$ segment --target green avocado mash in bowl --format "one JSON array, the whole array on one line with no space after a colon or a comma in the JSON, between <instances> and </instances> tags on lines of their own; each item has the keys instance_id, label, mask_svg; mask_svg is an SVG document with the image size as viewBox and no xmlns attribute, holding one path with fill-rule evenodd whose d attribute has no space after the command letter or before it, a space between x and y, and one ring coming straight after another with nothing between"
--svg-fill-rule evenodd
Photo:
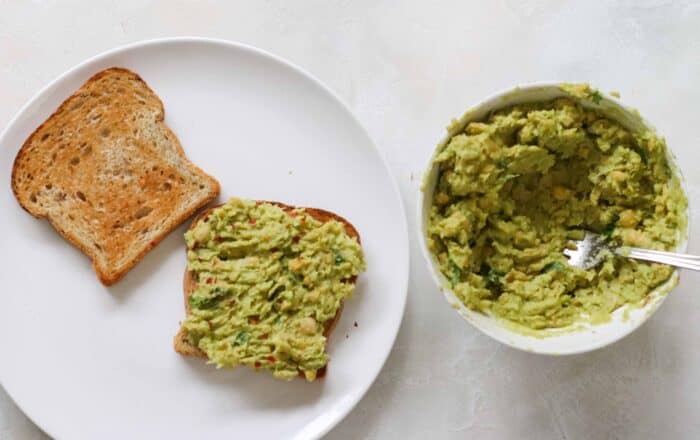
<instances>
[{"instance_id":1,"label":"green avocado mash in bowl","mask_svg":"<svg viewBox=\"0 0 700 440\"><path fill-rule=\"evenodd\" d=\"M444 140L438 145L425 176L420 212L423 249L433 275L450 304L479 329L503 343L525 350L549 354L564 354L588 351L612 343L640 326L678 282L678 273L673 267L612 256L594 269L585 270L569 266L563 251L570 242L583 238L584 230L596 232L624 245L663 250L684 250L687 242L688 206L681 175L664 140L634 111L584 84L548 84L524 87L494 96L452 123Z\"/></svg>"}]
</instances>

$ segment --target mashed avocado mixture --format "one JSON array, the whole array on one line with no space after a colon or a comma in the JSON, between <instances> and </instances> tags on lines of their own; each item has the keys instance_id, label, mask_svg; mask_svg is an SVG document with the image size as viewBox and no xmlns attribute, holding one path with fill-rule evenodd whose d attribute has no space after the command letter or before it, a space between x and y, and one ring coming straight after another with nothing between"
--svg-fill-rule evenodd
<instances>
[{"instance_id":1,"label":"mashed avocado mixture","mask_svg":"<svg viewBox=\"0 0 700 440\"><path fill-rule=\"evenodd\" d=\"M191 343L206 353L210 361L220 367L234 367L240 364L271 370L276 378L290 379L302 372L309 381L314 380L318 370L327 364L325 325L333 319L343 300L352 294L355 285L350 281L364 269L363 255L359 242L347 234L342 223L334 220L321 223L301 209L287 212L275 205L237 199L231 199L228 203L211 211L206 218L185 234L188 251L188 270L196 276L197 288L189 298L190 314L182 324Z\"/></svg>"},{"instance_id":2,"label":"mashed avocado mixture","mask_svg":"<svg viewBox=\"0 0 700 440\"><path fill-rule=\"evenodd\" d=\"M507 320L524 330L559 328L582 322L599 323L609 320L613 311L624 304L640 304L651 291L670 277L672 269L668 266L612 257L596 268L587 271L570 267L562 252L569 241L582 239L585 228L603 234L625 245L669 250L675 247L686 227L686 201L679 182L667 163L665 142L651 132L633 133L599 113L584 108L570 99L562 98L555 101L514 106L494 113L483 122L470 122L434 158L439 167L439 176L429 217L428 244L455 293L467 307Z\"/></svg>"}]
</instances>

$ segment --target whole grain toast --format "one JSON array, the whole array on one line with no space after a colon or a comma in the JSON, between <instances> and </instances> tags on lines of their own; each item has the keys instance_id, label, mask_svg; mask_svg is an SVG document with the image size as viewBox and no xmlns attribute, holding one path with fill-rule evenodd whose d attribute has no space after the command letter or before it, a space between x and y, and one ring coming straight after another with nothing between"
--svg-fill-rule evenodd
<instances>
[{"instance_id":1,"label":"whole grain toast","mask_svg":"<svg viewBox=\"0 0 700 440\"><path fill-rule=\"evenodd\" d=\"M343 224L346 232L349 236L355 238L360 243L360 235L351 223L342 217L331 212L316 208L300 208L310 215L318 221L324 223L332 220L336 220ZM174 338L174 347L176 352L186 356L193 356L207 359L207 355L197 347L191 344L188 340L186 332L181 328ZM184 299L186 314L190 314L189 297L194 291L197 285L197 281L191 272L186 269L183 282L184 292ZM342 302L333 318L324 323L324 336L328 339L340 318L343 308ZM275 205L280 207L287 213L299 208L278 202L266 201L258 201L259 204L264 203ZM217 205L206 210L200 213L192 222L189 229L193 229L199 221L205 217L212 210L222 205ZM327 369L326 365L316 373L318 378L323 377ZM357 277L353 277L349 282L356 283ZM299 377L304 378L303 372L299 370Z\"/></svg>"},{"instance_id":2,"label":"whole grain toast","mask_svg":"<svg viewBox=\"0 0 700 440\"><path fill-rule=\"evenodd\" d=\"M21 207L37 218L46 218L60 234L90 257L100 280L107 285L117 282L139 261L170 232L197 210L215 198L220 191L218 182L188 160L176 136L164 123L164 108L159 98L138 75L126 69L113 67L97 73L86 82L28 137L16 157L12 173L12 189Z\"/></svg>"}]
</instances>

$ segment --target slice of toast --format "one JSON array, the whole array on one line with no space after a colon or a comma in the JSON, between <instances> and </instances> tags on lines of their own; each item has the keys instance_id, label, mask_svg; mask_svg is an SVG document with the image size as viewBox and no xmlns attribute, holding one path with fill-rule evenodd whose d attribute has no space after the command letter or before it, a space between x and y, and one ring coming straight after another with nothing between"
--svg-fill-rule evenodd
<instances>
[{"instance_id":1,"label":"slice of toast","mask_svg":"<svg viewBox=\"0 0 700 440\"><path fill-rule=\"evenodd\" d=\"M338 221L343 224L346 232L349 236L355 238L360 243L360 238L359 234L355 228L350 222L334 213L320 209L314 208L301 208L316 220L323 223L333 220ZM176 352L186 356L194 356L207 359L207 355L201 350L189 342L186 332L181 328L174 338L174 347ZM190 314L189 297L194 291L197 285L197 281L189 270L185 270L184 281L184 299L186 314ZM342 302L334 317L324 323L324 337L329 338L342 313L343 307ZM281 203L268 201L259 201L256 203L265 203L278 206L286 212L290 212L299 208ZM190 226L190 230L213 209L222 205L218 205L202 212L195 218ZM316 373L318 378L323 377L327 369L326 365ZM353 277L349 282L356 283L357 277ZM304 378L303 372L299 370L299 377Z\"/></svg>"},{"instance_id":2,"label":"slice of toast","mask_svg":"<svg viewBox=\"0 0 700 440\"><path fill-rule=\"evenodd\" d=\"M220 191L218 182L188 161L177 138L164 122L164 108L159 98L137 74L122 68L111 68L95 74L71 96L26 140L15 159L12 175L12 189L20 205L33 216L47 219L60 234L90 257L100 280L107 285L117 282L171 231L197 210L215 198Z\"/></svg>"}]
</instances>

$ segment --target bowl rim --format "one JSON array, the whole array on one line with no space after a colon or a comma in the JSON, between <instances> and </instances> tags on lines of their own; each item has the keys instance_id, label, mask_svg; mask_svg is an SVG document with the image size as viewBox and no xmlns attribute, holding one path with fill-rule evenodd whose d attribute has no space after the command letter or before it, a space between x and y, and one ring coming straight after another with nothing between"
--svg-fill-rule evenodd
<instances>
[{"instance_id":1,"label":"bowl rim","mask_svg":"<svg viewBox=\"0 0 700 440\"><path fill-rule=\"evenodd\" d=\"M470 121L480 119L479 113L485 114L520 103L533 102L544 102L561 97L567 97L594 109L602 110L601 103L608 111L621 112L615 116L606 114L610 118L629 126L631 120L656 134L656 129L637 110L622 103L619 98L594 88L601 96L600 103L593 104L562 89L563 85L586 84L557 81L538 81L500 90L480 100L449 125L446 133L431 151L429 159L423 170L417 210L420 248L432 279L447 301L463 318L482 333L510 347L528 352L553 356L579 354L596 350L612 344L628 335L645 323L652 314L656 312L679 281L679 270L675 269L667 281L649 293L650 300L642 307L635 308L638 315L634 318L618 317L612 321L619 326L610 332L610 336L599 338L580 345L573 344L567 347L547 347L546 341L554 341L571 334L599 336L599 330L610 324L576 326L552 333L542 332L536 337L537 332L518 332L504 320L469 309L458 299L447 283L427 245L427 215L432 202L434 184L428 187L431 174L438 174L434 167L434 158L457 132ZM674 175L678 177L681 189L688 201L688 190L686 181L671 147L666 145L666 155ZM687 249L690 225L690 202L686 206L686 231L679 231L680 239L676 250L681 252ZM517 99L537 91L550 92L556 96L545 99ZM633 306L625 305L614 311L613 315L625 315ZM483 325L485 321L492 322L494 326ZM625 123L620 118L629 118Z\"/></svg>"}]
</instances>

